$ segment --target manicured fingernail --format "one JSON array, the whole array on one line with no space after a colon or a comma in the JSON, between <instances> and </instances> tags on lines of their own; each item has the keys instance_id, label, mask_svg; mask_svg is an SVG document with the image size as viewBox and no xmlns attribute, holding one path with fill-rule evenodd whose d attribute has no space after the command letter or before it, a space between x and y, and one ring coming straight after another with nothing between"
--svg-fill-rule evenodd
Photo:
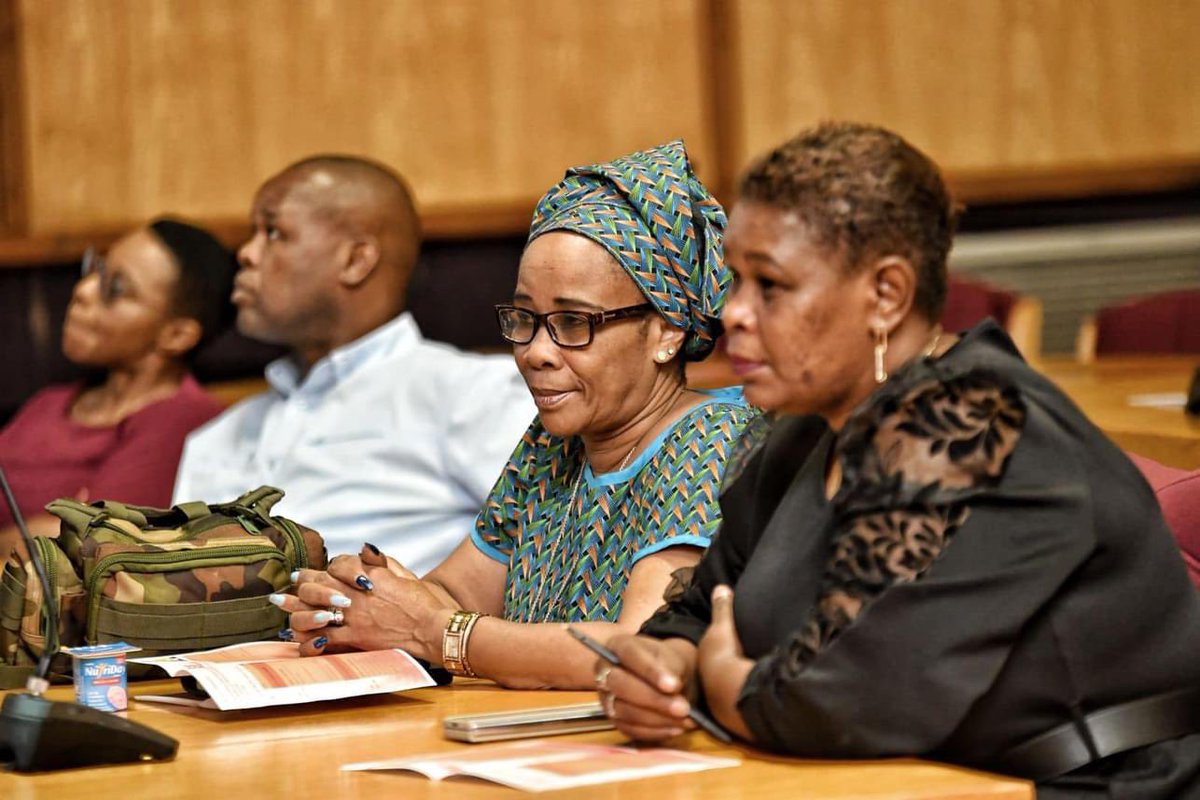
<instances>
[{"instance_id":1,"label":"manicured fingernail","mask_svg":"<svg viewBox=\"0 0 1200 800\"><path fill-rule=\"evenodd\" d=\"M367 576L359 574L355 579L356 584L364 590L367 591L373 591L374 587L374 583Z\"/></svg>"},{"instance_id":2,"label":"manicured fingernail","mask_svg":"<svg viewBox=\"0 0 1200 800\"><path fill-rule=\"evenodd\" d=\"M732 589L728 585L721 584L714 588L712 595L712 599L715 601L728 599L732 597L733 593Z\"/></svg>"},{"instance_id":3,"label":"manicured fingernail","mask_svg":"<svg viewBox=\"0 0 1200 800\"><path fill-rule=\"evenodd\" d=\"M326 624L334 620L334 614L329 611L319 611L314 614L314 622L321 624Z\"/></svg>"},{"instance_id":4,"label":"manicured fingernail","mask_svg":"<svg viewBox=\"0 0 1200 800\"><path fill-rule=\"evenodd\" d=\"M277 634L279 639L285 641L289 641L293 640L294 636L294 631L290 628L282 628Z\"/></svg>"},{"instance_id":5,"label":"manicured fingernail","mask_svg":"<svg viewBox=\"0 0 1200 800\"><path fill-rule=\"evenodd\" d=\"M672 728L668 730L668 737L674 737L682 735L684 733L683 729L679 728Z\"/></svg>"},{"instance_id":6,"label":"manicured fingernail","mask_svg":"<svg viewBox=\"0 0 1200 800\"><path fill-rule=\"evenodd\" d=\"M352 602L350 598L338 593L334 593L330 599L330 604L335 607L345 608L351 606Z\"/></svg>"},{"instance_id":7,"label":"manicured fingernail","mask_svg":"<svg viewBox=\"0 0 1200 800\"><path fill-rule=\"evenodd\" d=\"M282 594L274 593L268 596L269 602L277 606L283 606L286 600L286 595Z\"/></svg>"},{"instance_id":8,"label":"manicured fingernail","mask_svg":"<svg viewBox=\"0 0 1200 800\"><path fill-rule=\"evenodd\" d=\"M322 636L317 638L312 641L313 647L317 649L321 649L325 647L328 643L328 637Z\"/></svg>"},{"instance_id":9,"label":"manicured fingernail","mask_svg":"<svg viewBox=\"0 0 1200 800\"><path fill-rule=\"evenodd\" d=\"M676 693L680 688L678 679L674 676L669 675L662 678L659 682L659 689L665 693Z\"/></svg>"},{"instance_id":10,"label":"manicured fingernail","mask_svg":"<svg viewBox=\"0 0 1200 800\"><path fill-rule=\"evenodd\" d=\"M672 700L668 707L669 711L673 716L680 717L686 717L689 711L689 705L685 699L681 697L679 697Z\"/></svg>"},{"instance_id":11,"label":"manicured fingernail","mask_svg":"<svg viewBox=\"0 0 1200 800\"><path fill-rule=\"evenodd\" d=\"M299 569L290 573L290 581L294 584L298 582L300 574Z\"/></svg>"},{"instance_id":12,"label":"manicured fingernail","mask_svg":"<svg viewBox=\"0 0 1200 800\"><path fill-rule=\"evenodd\" d=\"M379 556L382 554L378 547L368 542L364 543L364 547L371 551L374 555Z\"/></svg>"}]
</instances>

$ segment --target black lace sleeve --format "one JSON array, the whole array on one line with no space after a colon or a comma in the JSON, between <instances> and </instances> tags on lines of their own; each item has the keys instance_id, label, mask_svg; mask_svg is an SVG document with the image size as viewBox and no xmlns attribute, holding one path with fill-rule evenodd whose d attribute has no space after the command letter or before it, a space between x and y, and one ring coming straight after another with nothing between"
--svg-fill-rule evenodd
<instances>
[{"instance_id":1,"label":"black lace sleeve","mask_svg":"<svg viewBox=\"0 0 1200 800\"><path fill-rule=\"evenodd\" d=\"M945 378L933 374L898 388L854 418L842 435L838 455L843 468L843 485L834 500L836 530L817 606L805 628L789 645L788 670L796 672L858 617L872 601L895 583L915 581L934 563L970 514L969 498L997 484L1018 441L1025 418L1025 407L1016 389L987 374L973 373Z\"/></svg>"}]
</instances>

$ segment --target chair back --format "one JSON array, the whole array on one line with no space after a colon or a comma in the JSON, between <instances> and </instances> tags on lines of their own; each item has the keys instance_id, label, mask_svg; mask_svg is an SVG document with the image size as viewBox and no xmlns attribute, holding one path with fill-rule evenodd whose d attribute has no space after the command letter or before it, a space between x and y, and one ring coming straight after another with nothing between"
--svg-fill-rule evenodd
<instances>
[{"instance_id":1,"label":"chair back","mask_svg":"<svg viewBox=\"0 0 1200 800\"><path fill-rule=\"evenodd\" d=\"M1175 537L1193 583L1200 589L1200 470L1189 471L1173 468L1144 457L1128 454L1133 461L1141 470L1156 493L1165 518Z\"/></svg>"},{"instance_id":2,"label":"chair back","mask_svg":"<svg viewBox=\"0 0 1200 800\"><path fill-rule=\"evenodd\" d=\"M1132 353L1200 353L1200 289L1169 292L1138 298L1119 305L1101 309L1096 316L1096 336L1095 353L1099 356Z\"/></svg>"},{"instance_id":3,"label":"chair back","mask_svg":"<svg viewBox=\"0 0 1200 800\"><path fill-rule=\"evenodd\" d=\"M952 332L961 331L971 327L988 317L992 317L1003 327L1007 326L1009 315L1017 299L1016 294L995 287L985 282L952 274L948 279L946 304L940 321L944 329Z\"/></svg>"},{"instance_id":4,"label":"chair back","mask_svg":"<svg viewBox=\"0 0 1200 800\"><path fill-rule=\"evenodd\" d=\"M968 278L953 273L948 277L946 305L940 321L944 330L954 333L969 328L988 317L994 318L1006 331L1022 354L1029 359L1036 359L1040 353L1043 313L1041 301L1035 297L1018 295L974 278Z\"/></svg>"}]
</instances>

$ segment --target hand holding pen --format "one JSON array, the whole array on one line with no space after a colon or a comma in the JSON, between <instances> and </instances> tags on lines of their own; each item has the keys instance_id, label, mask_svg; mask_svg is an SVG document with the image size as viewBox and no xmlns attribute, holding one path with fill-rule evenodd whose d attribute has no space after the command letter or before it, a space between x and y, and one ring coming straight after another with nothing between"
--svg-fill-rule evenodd
<instances>
[{"instance_id":1,"label":"hand holding pen","mask_svg":"<svg viewBox=\"0 0 1200 800\"><path fill-rule=\"evenodd\" d=\"M605 662L596 678L606 712L623 731L640 740L660 740L683 732L684 719L689 719L721 742L732 742L732 737L712 719L689 703L680 693L683 687L677 677L671 676L655 685L644 676L630 669L616 652L574 628L568 627L568 632ZM632 720L618 719L613 692L607 683L612 668L623 668L624 673L633 677L649 705L657 704L662 707L651 711L641 704L623 703ZM666 648L665 644L656 642L654 644ZM636 637L619 637L625 639L633 639Z\"/></svg>"}]
</instances>

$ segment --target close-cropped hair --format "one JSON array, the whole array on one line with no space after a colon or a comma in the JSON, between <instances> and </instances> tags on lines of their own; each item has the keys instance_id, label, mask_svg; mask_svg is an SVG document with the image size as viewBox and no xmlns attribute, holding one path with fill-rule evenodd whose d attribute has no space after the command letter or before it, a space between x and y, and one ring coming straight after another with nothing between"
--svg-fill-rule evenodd
<instances>
[{"instance_id":1,"label":"close-cropped hair","mask_svg":"<svg viewBox=\"0 0 1200 800\"><path fill-rule=\"evenodd\" d=\"M407 181L396 171L381 162L365 157L339 153L323 153L306 157L289 165L283 172L295 172L313 169L328 169L337 179L345 184L354 185L372 193L373 202L387 212L380 218L382 224L396 234L401 245L398 253L407 268L411 268L416 261L422 237L422 228L415 197ZM338 222L336 205L330 209L325 209L325 213L333 213L333 221Z\"/></svg>"},{"instance_id":2,"label":"close-cropped hair","mask_svg":"<svg viewBox=\"0 0 1200 800\"><path fill-rule=\"evenodd\" d=\"M151 222L148 228L170 253L178 268L178 278L172 300L174 312L179 316L195 319L202 327L202 336L193 353L216 337L229 326L235 315L235 309L230 300L237 263L234 254L207 231L175 218L159 217Z\"/></svg>"},{"instance_id":3,"label":"close-cropped hair","mask_svg":"<svg viewBox=\"0 0 1200 800\"><path fill-rule=\"evenodd\" d=\"M754 162L742 178L738 196L796 213L817 245L841 258L844 268L852 273L869 261L894 254L908 259L917 271L914 308L932 322L940 318L946 298L947 260L959 212L945 186L938 167L927 156L893 132L874 125L829 121L803 132Z\"/></svg>"}]
</instances>

